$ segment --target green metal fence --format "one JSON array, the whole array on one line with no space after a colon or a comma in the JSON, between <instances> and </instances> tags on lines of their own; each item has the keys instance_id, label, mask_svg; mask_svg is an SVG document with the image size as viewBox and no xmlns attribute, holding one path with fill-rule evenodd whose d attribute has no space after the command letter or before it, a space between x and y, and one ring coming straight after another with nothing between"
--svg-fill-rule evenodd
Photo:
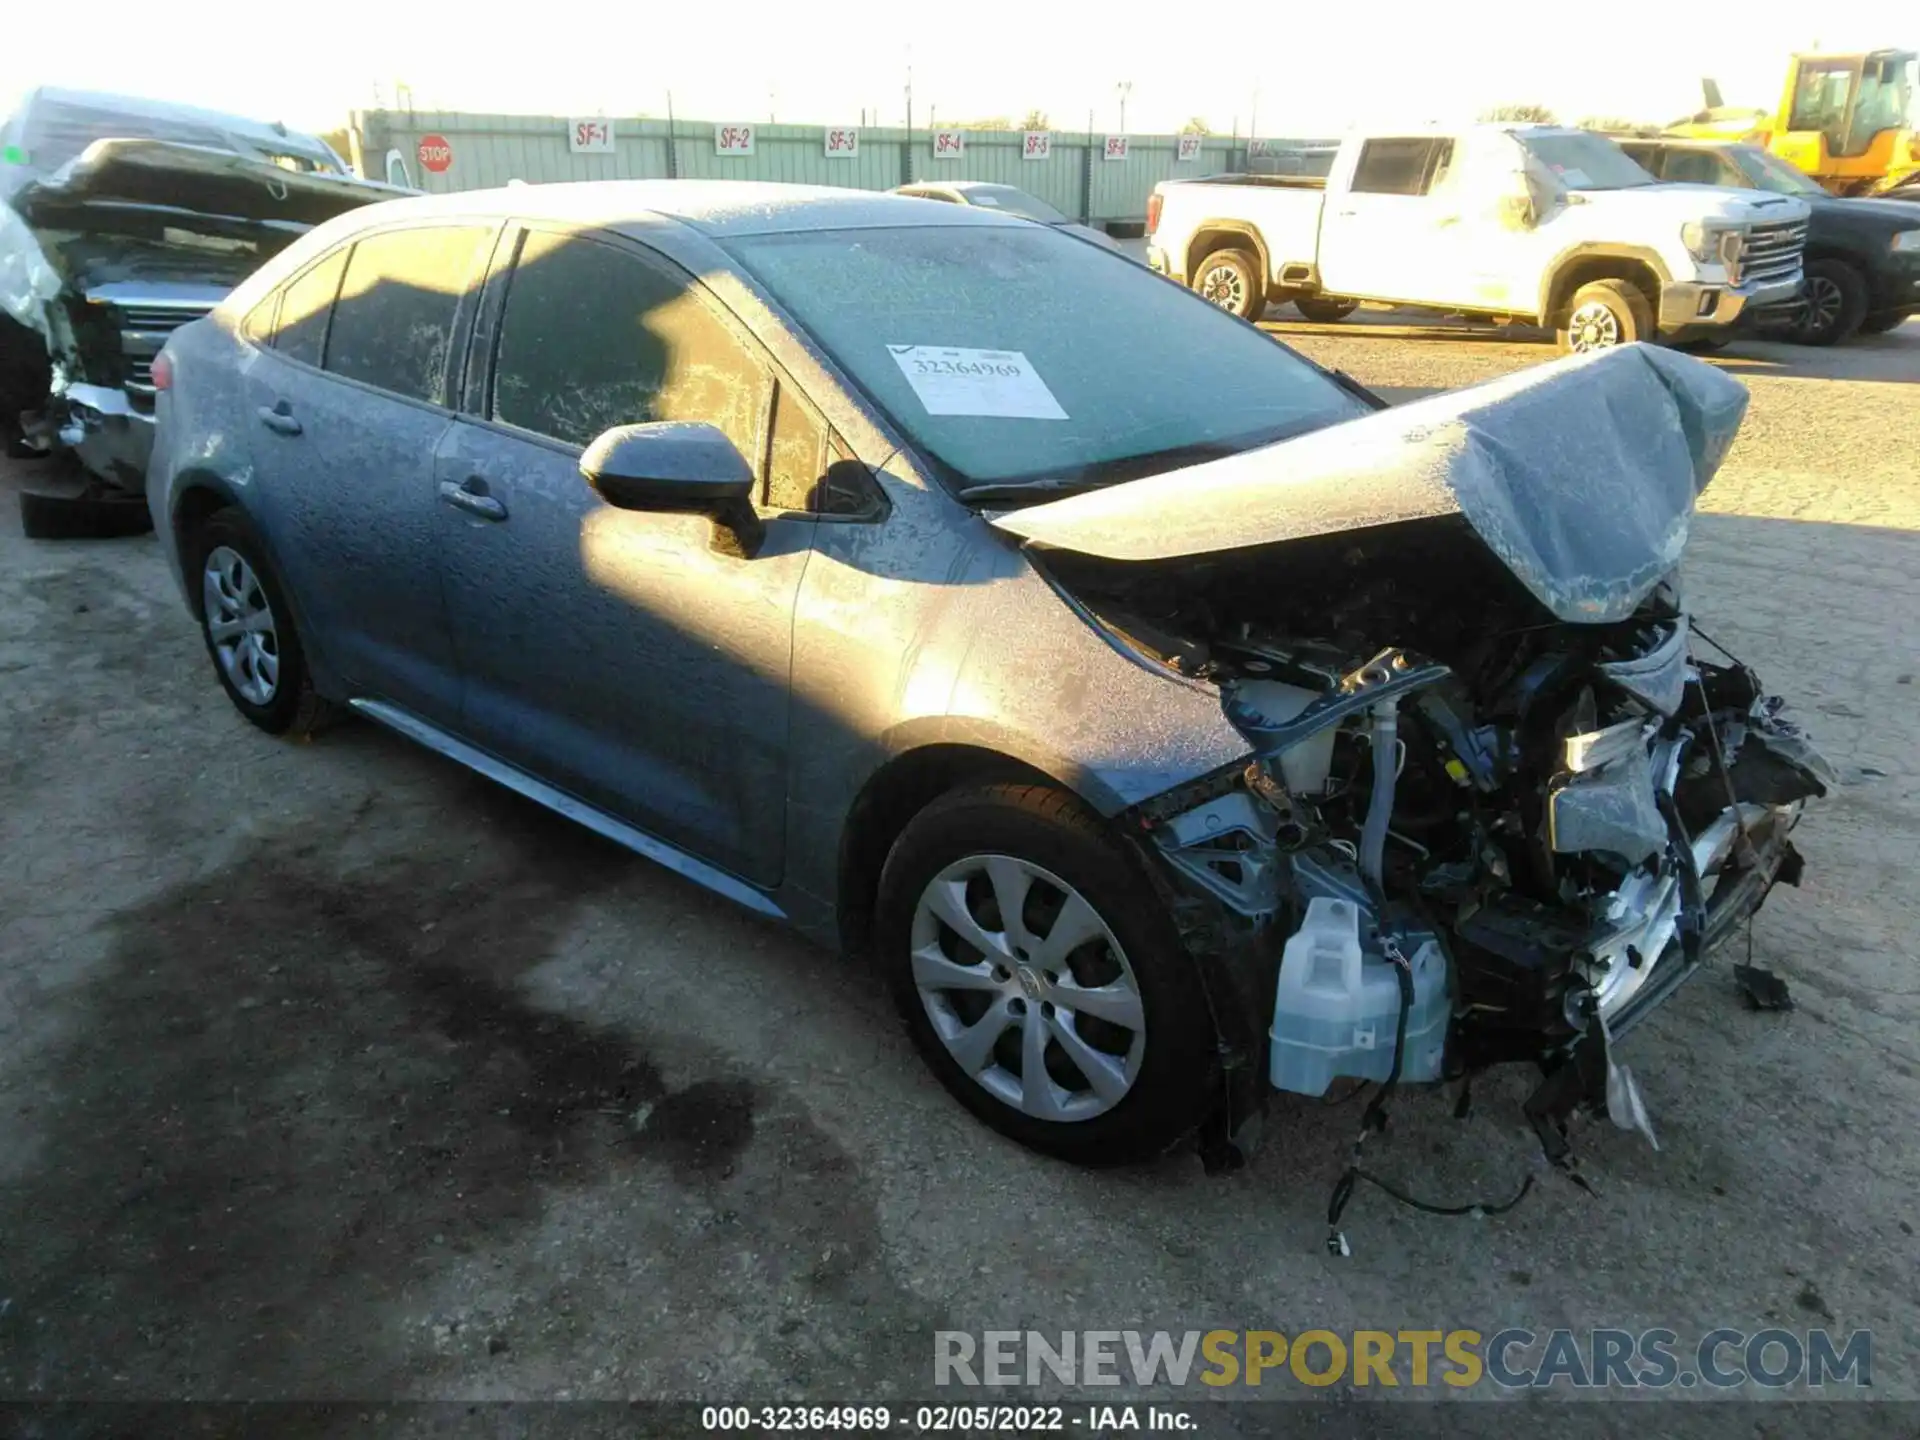
<instances>
[{"instance_id":1,"label":"green metal fence","mask_svg":"<svg viewBox=\"0 0 1920 1440\"><path fill-rule=\"evenodd\" d=\"M1207 136L1182 160L1179 136L1127 136L1124 158L1107 158L1108 135L1053 130L1046 158L1028 158L1021 131L965 131L960 154L935 158L932 131L860 127L850 154L843 135L837 153L828 155L828 126L749 124L751 153L722 153L722 122L596 116L576 145L576 120L557 117L406 111L363 111L353 116L354 166L372 178L403 178L387 168L391 156L404 168L404 181L434 193L499 186L507 183L675 177L767 180L883 190L909 180L987 180L1019 186L1073 217L1096 223L1141 223L1153 184L1165 179L1199 177L1245 167L1248 156L1246 139ZM1278 154L1305 142L1267 141L1263 147Z\"/></svg>"}]
</instances>

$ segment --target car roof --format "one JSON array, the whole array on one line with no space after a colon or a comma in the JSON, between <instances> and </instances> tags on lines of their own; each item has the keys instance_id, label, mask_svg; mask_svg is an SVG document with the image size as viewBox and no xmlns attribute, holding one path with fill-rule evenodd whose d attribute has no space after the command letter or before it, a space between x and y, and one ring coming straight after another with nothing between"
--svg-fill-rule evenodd
<instances>
[{"instance_id":1,"label":"car roof","mask_svg":"<svg viewBox=\"0 0 1920 1440\"><path fill-rule=\"evenodd\" d=\"M367 221L399 218L403 215L492 216L560 221L618 229L622 226L666 218L713 238L771 233L929 225L1017 225L1023 222L992 212L880 192L797 184L689 179L577 182L515 186L493 190L456 192L390 202L358 212Z\"/></svg>"}]
</instances>

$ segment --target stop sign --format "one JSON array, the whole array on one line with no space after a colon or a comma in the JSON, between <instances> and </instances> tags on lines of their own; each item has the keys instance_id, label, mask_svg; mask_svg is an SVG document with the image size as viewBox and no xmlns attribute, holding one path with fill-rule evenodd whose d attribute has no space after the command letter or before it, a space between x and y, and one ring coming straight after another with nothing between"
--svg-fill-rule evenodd
<instances>
[{"instance_id":1,"label":"stop sign","mask_svg":"<svg viewBox=\"0 0 1920 1440\"><path fill-rule=\"evenodd\" d=\"M421 138L417 146L417 156L423 169L432 173L443 173L449 169L453 160L452 147L445 137L437 133L432 133Z\"/></svg>"}]
</instances>

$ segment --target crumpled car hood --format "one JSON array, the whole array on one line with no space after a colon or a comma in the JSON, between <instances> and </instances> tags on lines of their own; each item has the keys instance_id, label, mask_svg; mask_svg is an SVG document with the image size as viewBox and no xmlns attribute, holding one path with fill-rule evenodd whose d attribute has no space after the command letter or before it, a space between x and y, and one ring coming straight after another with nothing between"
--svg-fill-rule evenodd
<instances>
[{"instance_id":1,"label":"crumpled car hood","mask_svg":"<svg viewBox=\"0 0 1920 1440\"><path fill-rule=\"evenodd\" d=\"M11 196L12 207L31 222L43 211L78 204L110 202L154 206L256 221L280 221L309 227L366 204L411 195L412 191L347 176L291 171L265 160L201 146L150 139L110 139L93 142L84 153L54 173L28 181Z\"/></svg>"},{"instance_id":2,"label":"crumpled car hood","mask_svg":"<svg viewBox=\"0 0 1920 1440\"><path fill-rule=\"evenodd\" d=\"M1280 543L1418 519L1460 514L1481 540L1553 615L1571 623L1610 623L1629 617L1678 561L1687 541L1695 501L1724 459L1746 410L1746 387L1707 364L1665 349L1635 344L1549 363L1478 386L1427 398L1259 449L992 517L995 527L1035 544L1120 561L1166 560Z\"/></svg>"}]
</instances>

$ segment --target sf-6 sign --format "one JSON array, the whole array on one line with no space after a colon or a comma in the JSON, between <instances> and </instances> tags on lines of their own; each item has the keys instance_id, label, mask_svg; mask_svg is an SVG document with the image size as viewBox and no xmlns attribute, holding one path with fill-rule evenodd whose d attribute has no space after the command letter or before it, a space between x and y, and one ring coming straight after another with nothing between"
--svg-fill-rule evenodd
<instances>
[{"instance_id":1,"label":"sf-6 sign","mask_svg":"<svg viewBox=\"0 0 1920 1440\"><path fill-rule=\"evenodd\" d=\"M615 152L614 138L611 122L603 118L587 118L569 120L569 147L571 152L577 154L611 154Z\"/></svg>"},{"instance_id":2,"label":"sf-6 sign","mask_svg":"<svg viewBox=\"0 0 1920 1440\"><path fill-rule=\"evenodd\" d=\"M859 132L857 128L847 127L827 128L824 137L824 154L826 158L850 158L857 157L859 144Z\"/></svg>"},{"instance_id":3,"label":"sf-6 sign","mask_svg":"<svg viewBox=\"0 0 1920 1440\"><path fill-rule=\"evenodd\" d=\"M731 124L716 124L714 130L715 154L729 156L751 156L754 152L755 127L751 125Z\"/></svg>"}]
</instances>

